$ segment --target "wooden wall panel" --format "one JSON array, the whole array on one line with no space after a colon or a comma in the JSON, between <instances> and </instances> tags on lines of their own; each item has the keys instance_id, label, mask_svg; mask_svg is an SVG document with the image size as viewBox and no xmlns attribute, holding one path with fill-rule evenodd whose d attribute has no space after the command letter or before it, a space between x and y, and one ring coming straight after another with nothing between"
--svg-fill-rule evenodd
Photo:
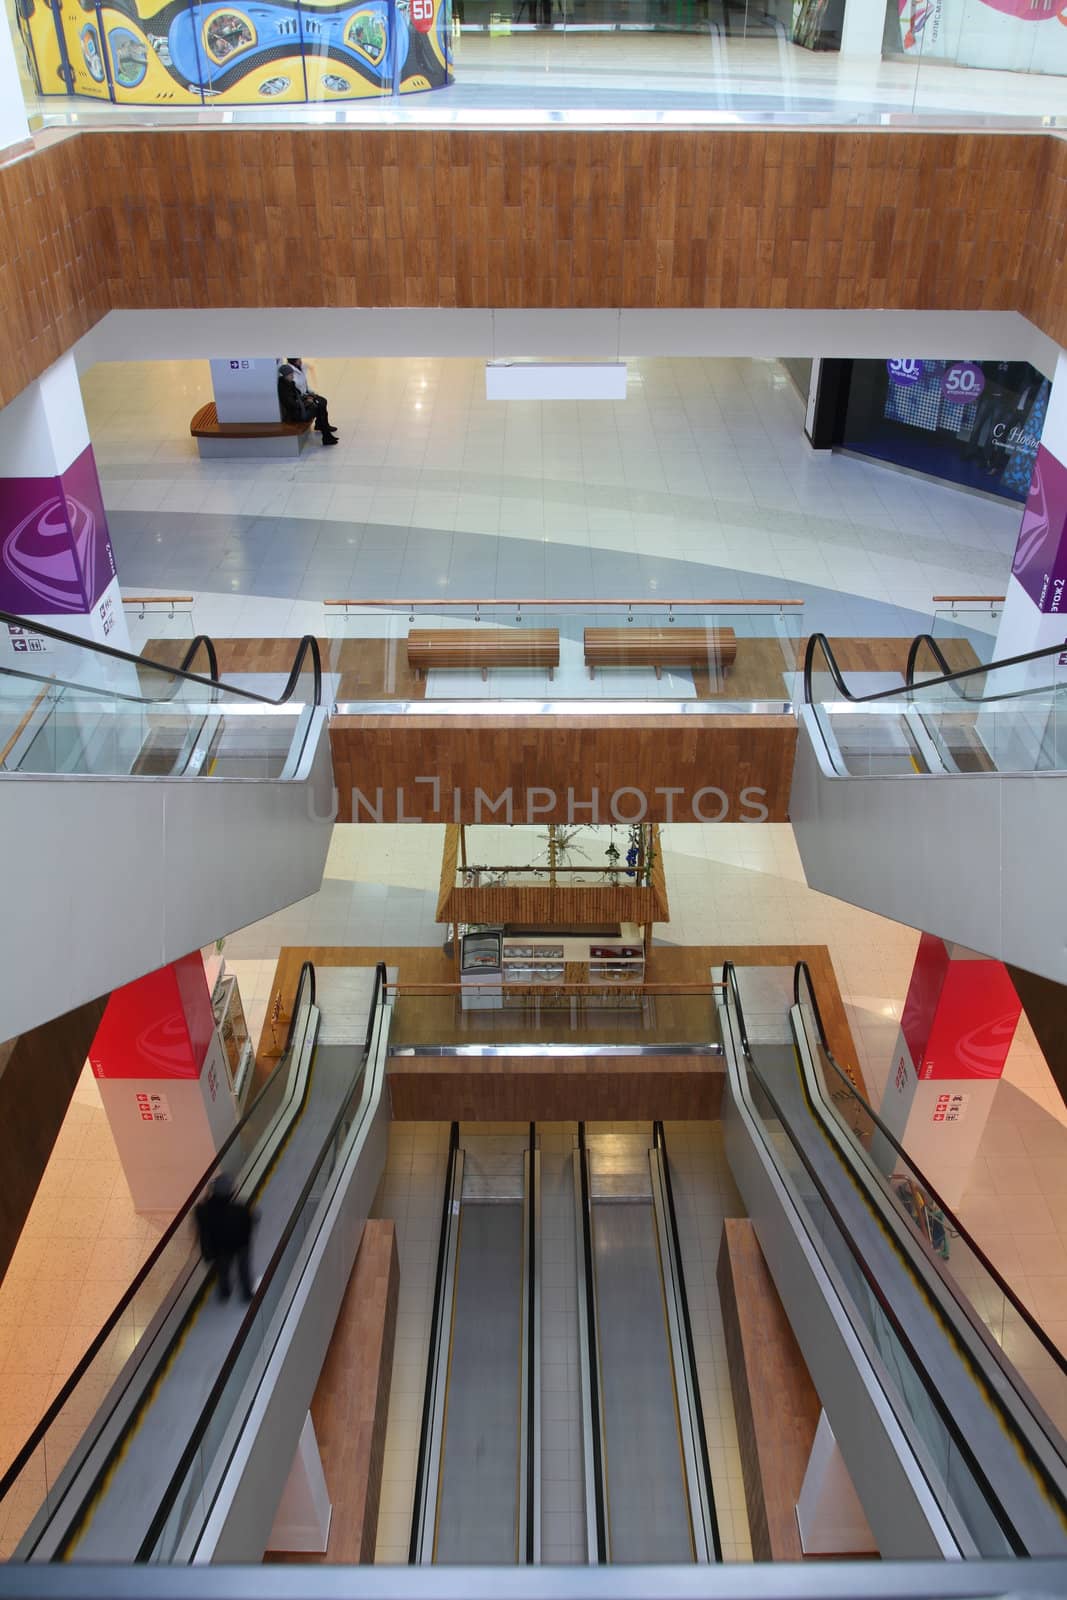
<instances>
[{"instance_id":1,"label":"wooden wall panel","mask_svg":"<svg viewBox=\"0 0 1067 1600\"><path fill-rule=\"evenodd\" d=\"M784 716L593 717L452 717L444 719L421 715L333 717L330 729L338 803L337 821L594 822L645 820L661 822L787 820L797 729L794 719ZM510 793L510 816L506 801L495 813L489 808Z\"/></svg>"},{"instance_id":2,"label":"wooden wall panel","mask_svg":"<svg viewBox=\"0 0 1067 1600\"><path fill-rule=\"evenodd\" d=\"M374 1562L385 1450L385 1440L393 1360L400 1273L394 1222L368 1219L310 1408L333 1512L325 1554L269 1554L266 1560L286 1563L365 1564Z\"/></svg>"},{"instance_id":3,"label":"wooden wall panel","mask_svg":"<svg viewBox=\"0 0 1067 1600\"><path fill-rule=\"evenodd\" d=\"M804 1556L794 1513L819 1419L820 1402L760 1248L751 1220L727 1217L724 1221L716 1274L719 1289L754 1561L799 1560Z\"/></svg>"},{"instance_id":4,"label":"wooden wall panel","mask_svg":"<svg viewBox=\"0 0 1067 1600\"><path fill-rule=\"evenodd\" d=\"M0 1211L0 1279L5 1272L20 1235L107 1002L107 995L85 1004L6 1043L0 1051Z\"/></svg>"},{"instance_id":5,"label":"wooden wall panel","mask_svg":"<svg viewBox=\"0 0 1067 1600\"><path fill-rule=\"evenodd\" d=\"M0 403L8 400L110 308L267 306L750 307L1020 310L1067 343L1067 148L1055 135L862 130L413 131L294 127L290 128L96 130L72 134L0 167L0 304Z\"/></svg>"},{"instance_id":6,"label":"wooden wall panel","mask_svg":"<svg viewBox=\"0 0 1067 1600\"><path fill-rule=\"evenodd\" d=\"M714 1057L554 1057L549 1060L502 1056L489 1058L391 1058L388 1081L393 1119L421 1121L588 1121L717 1120L720 1116L726 1074L722 1060Z\"/></svg>"}]
</instances>

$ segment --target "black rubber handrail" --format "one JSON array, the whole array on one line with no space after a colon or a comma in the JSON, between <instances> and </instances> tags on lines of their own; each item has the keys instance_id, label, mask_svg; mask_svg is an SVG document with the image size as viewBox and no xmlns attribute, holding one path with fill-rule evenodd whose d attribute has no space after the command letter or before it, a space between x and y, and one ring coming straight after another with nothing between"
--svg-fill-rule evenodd
<instances>
[{"instance_id":1,"label":"black rubber handrail","mask_svg":"<svg viewBox=\"0 0 1067 1600\"><path fill-rule=\"evenodd\" d=\"M943 685L953 685L967 679L1042 659L1057 656L1067 649L1067 641L1030 652L997 660L988 664L945 673L942 677L925 680L920 686L910 682L901 686L865 695L856 695L848 688L825 633L817 632L810 635L806 646L803 673L804 703L813 704L812 681L816 651L821 650L831 677L841 697L856 705L890 700L909 695L915 689L934 690ZM1038 691L1023 689L1001 696L982 697L986 700L1016 698ZM909 651L909 668L914 673L914 663ZM919 635L919 641L927 640L931 636Z\"/></svg>"},{"instance_id":2,"label":"black rubber handrail","mask_svg":"<svg viewBox=\"0 0 1067 1600\"><path fill-rule=\"evenodd\" d=\"M599 1565L607 1561L606 1485L601 1433L602 1425L599 1373L599 1344L594 1269L591 1232L591 1204L587 1152L584 1120L578 1123L578 1143L582 1214L583 1264L587 1306L588 1366L592 1420L592 1442L597 1558Z\"/></svg>"},{"instance_id":3,"label":"black rubber handrail","mask_svg":"<svg viewBox=\"0 0 1067 1600\"><path fill-rule=\"evenodd\" d=\"M205 1188L216 1174L223 1158L241 1135L288 1061L295 1024L300 1011L303 992L307 984L310 1005L315 1003L315 974L312 962L304 962L301 968L284 1050L281 1057L251 1104L224 1142L138 1272L58 1394L0 1481L0 1503L4 1499L62 1411L177 1232L188 1219Z\"/></svg>"},{"instance_id":4,"label":"black rubber handrail","mask_svg":"<svg viewBox=\"0 0 1067 1600\"><path fill-rule=\"evenodd\" d=\"M856 1246L846 1223L796 1136L777 1099L769 1087L754 1059L748 1039L738 981L734 964L729 960L723 964L723 982L728 996L727 1005L732 1003L747 1070L751 1073L837 1229L874 1299L907 1356L926 1395L949 1437L982 1493L993 1517L1014 1554L1023 1557L1027 1552L1009 1516L936 1386L928 1382L923 1358L902 1327L875 1273ZM1055 1496L1054 1486L1048 1485Z\"/></svg>"},{"instance_id":5,"label":"black rubber handrail","mask_svg":"<svg viewBox=\"0 0 1067 1600\"><path fill-rule=\"evenodd\" d=\"M887 1126L850 1081L829 1047L809 968L805 961L799 961L794 970L794 1001L802 1004L800 990L802 981L806 983L809 1001L822 1049L828 1063L841 1080L844 1090L906 1165L909 1172L942 1213L948 1226L956 1233L1061 1372L1067 1377L1067 1360L1023 1304L933 1185Z\"/></svg>"},{"instance_id":6,"label":"black rubber handrail","mask_svg":"<svg viewBox=\"0 0 1067 1600\"><path fill-rule=\"evenodd\" d=\"M538 1310L534 1287L537 1280L537 1200L536 1125L532 1119L529 1124L529 1186L527 1198L527 1235L526 1246L527 1308L526 1331L527 1377L526 1450L525 1560L528 1565L534 1562L536 1545L534 1514L535 1496L533 1487L536 1464L536 1436L538 1419L533 1364L535 1357Z\"/></svg>"},{"instance_id":7,"label":"black rubber handrail","mask_svg":"<svg viewBox=\"0 0 1067 1600\"><path fill-rule=\"evenodd\" d=\"M704 1418L700 1392L696 1352L682 1260L682 1252L665 1133L662 1121L656 1120L653 1125L653 1142L661 1155L668 1224L671 1236L673 1254L678 1267L678 1284L687 1362L689 1366L695 1404L699 1461L704 1480L711 1522L712 1542L715 1560L721 1563L722 1551Z\"/></svg>"},{"instance_id":8,"label":"black rubber handrail","mask_svg":"<svg viewBox=\"0 0 1067 1600\"><path fill-rule=\"evenodd\" d=\"M251 1330L255 1326L260 1310L318 1179L320 1165L340 1131L363 1076L362 1071L356 1075L329 1129L281 1236L247 1307L240 1326L194 1427L191 1435L135 1558L138 1563L150 1560L190 1471ZM385 992L386 970L384 962L378 962L371 1001L371 1016L373 1021ZM121 1454L125 1441L118 1441L112 1454L112 1461ZM365 1051L361 1057L365 1071L368 1060Z\"/></svg>"},{"instance_id":9,"label":"black rubber handrail","mask_svg":"<svg viewBox=\"0 0 1067 1600\"><path fill-rule=\"evenodd\" d=\"M451 1205L459 1147L459 1121L453 1121L451 1125L443 1196L437 1265L430 1328L429 1352L420 1431L409 1552L409 1564L418 1563L420 1526L430 1488L426 1479L434 1380L439 1344L442 1333L444 1286L451 1216Z\"/></svg>"},{"instance_id":10,"label":"black rubber handrail","mask_svg":"<svg viewBox=\"0 0 1067 1600\"><path fill-rule=\"evenodd\" d=\"M321 654L317 637L309 634L301 637L285 688L277 699L220 681L217 676L218 667L213 645L209 657L216 676L207 678L191 673L184 667L175 667L107 645L80 637L41 623L0 611L0 623L30 631L59 642L76 646L93 654L124 662L136 668L151 668L209 690L223 690L228 694L257 703L276 706L286 703L292 698L304 667L305 658L310 655L314 682L313 705L321 705L322 674Z\"/></svg>"}]
</instances>

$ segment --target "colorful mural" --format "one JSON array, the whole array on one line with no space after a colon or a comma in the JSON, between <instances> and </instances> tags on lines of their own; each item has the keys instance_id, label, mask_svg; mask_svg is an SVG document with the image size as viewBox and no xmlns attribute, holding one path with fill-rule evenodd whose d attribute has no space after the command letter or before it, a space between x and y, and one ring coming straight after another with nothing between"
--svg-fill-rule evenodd
<instances>
[{"instance_id":1,"label":"colorful mural","mask_svg":"<svg viewBox=\"0 0 1067 1600\"><path fill-rule=\"evenodd\" d=\"M361 0L321 5L312 0L261 0L233 5L190 0L169 0L161 5L150 0L17 0L19 21L42 94L81 94L125 104L257 104L352 99L440 89L453 81L451 53L451 0Z\"/></svg>"}]
</instances>

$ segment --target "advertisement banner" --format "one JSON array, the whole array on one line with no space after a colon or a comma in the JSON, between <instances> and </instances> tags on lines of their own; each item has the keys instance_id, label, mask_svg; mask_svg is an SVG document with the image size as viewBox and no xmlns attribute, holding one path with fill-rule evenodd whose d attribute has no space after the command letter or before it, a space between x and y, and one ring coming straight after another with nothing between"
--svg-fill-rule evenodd
<instances>
[{"instance_id":1,"label":"advertisement banner","mask_svg":"<svg viewBox=\"0 0 1067 1600\"><path fill-rule=\"evenodd\" d=\"M6 479L0 514L0 608L26 617L89 613L116 577L115 563L92 449L89 445L60 477Z\"/></svg>"},{"instance_id":2,"label":"advertisement banner","mask_svg":"<svg viewBox=\"0 0 1067 1600\"><path fill-rule=\"evenodd\" d=\"M1067 583L1067 468L1045 446L1038 449L1012 567L1013 575L1043 615L1059 615L1067 611L1063 596Z\"/></svg>"},{"instance_id":3,"label":"advertisement banner","mask_svg":"<svg viewBox=\"0 0 1067 1600\"><path fill-rule=\"evenodd\" d=\"M898 0L901 49L908 55L968 66L1059 74L1067 72L1067 30L1063 28L1064 6L1057 0L933 0Z\"/></svg>"}]
</instances>

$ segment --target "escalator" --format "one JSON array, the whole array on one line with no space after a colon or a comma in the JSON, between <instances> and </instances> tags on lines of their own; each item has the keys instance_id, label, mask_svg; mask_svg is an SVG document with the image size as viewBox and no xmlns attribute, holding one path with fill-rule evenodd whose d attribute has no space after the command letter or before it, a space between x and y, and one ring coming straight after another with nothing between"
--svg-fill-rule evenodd
<instances>
[{"instance_id":1,"label":"escalator","mask_svg":"<svg viewBox=\"0 0 1067 1600\"><path fill-rule=\"evenodd\" d=\"M508 1135L468 1135L461 1144L459 1124L452 1124L410 1553L412 1563L509 1565L540 1560L540 1361L538 1153L532 1125L528 1140Z\"/></svg>"},{"instance_id":2,"label":"escalator","mask_svg":"<svg viewBox=\"0 0 1067 1600\"><path fill-rule=\"evenodd\" d=\"M20 1561L177 1561L224 1556L259 1559L270 1528L258 1526L244 1484L254 1482L255 1500L272 1511L285 1481L365 1216L384 1166L389 1108L382 1095L389 1014L385 967L324 975L343 1001L344 1026L331 1030L320 1008L324 978L304 963L285 1053L1 1482L0 1507L7 1556ZM221 1301L193 1238L192 1210L220 1172L230 1177L235 1194L254 1208L253 1271L259 1275L250 1304ZM357 1039L349 1019L356 1013L366 1017L366 1033Z\"/></svg>"},{"instance_id":3,"label":"escalator","mask_svg":"<svg viewBox=\"0 0 1067 1600\"><path fill-rule=\"evenodd\" d=\"M580 1123L574 1161L579 1247L579 1301L587 1527L590 1562L629 1564L707 1562L722 1559L663 1126L656 1122L651 1137L614 1133L588 1134Z\"/></svg>"},{"instance_id":4,"label":"escalator","mask_svg":"<svg viewBox=\"0 0 1067 1600\"><path fill-rule=\"evenodd\" d=\"M410 1549L411 1562L468 1565L540 1564L542 1489L550 1512L584 1524L589 1563L688 1563L721 1558L664 1131L659 1123L642 1135L587 1131L578 1124L572 1162L573 1202L566 1205L576 1249L572 1258L554 1185L542 1197L541 1154L534 1125L526 1136L479 1134L453 1125L447 1170ZM552 1408L546 1426L581 1415L581 1472L542 1475L542 1396L550 1369ZM542 1278L558 1296L561 1274L576 1270L577 1318L551 1312L548 1364L542 1373ZM552 1221L542 1230L543 1198Z\"/></svg>"},{"instance_id":5,"label":"escalator","mask_svg":"<svg viewBox=\"0 0 1067 1600\"><path fill-rule=\"evenodd\" d=\"M0 816L6 837L20 840L9 860L7 891L22 913L0 936L0 957L9 980L0 1003L0 1037L10 1037L318 890L332 829L333 779L319 645L311 635L295 643L292 663L279 693L221 680L214 645L203 635L193 640L176 665L154 661L0 612L24 649L0 661ZM54 958L46 967L35 955L46 947ZM49 876L40 871L46 861L58 869Z\"/></svg>"},{"instance_id":6,"label":"escalator","mask_svg":"<svg viewBox=\"0 0 1067 1600\"><path fill-rule=\"evenodd\" d=\"M782 1301L883 1557L977 1557L1063 1555L1067 1549L1067 1364L834 1060L806 966L783 978L781 969L744 969L725 964L720 1012L728 1069L727 1152Z\"/></svg>"},{"instance_id":7,"label":"escalator","mask_svg":"<svg viewBox=\"0 0 1067 1600\"><path fill-rule=\"evenodd\" d=\"M1067 946L1057 909L1067 894L1067 860L1060 846L1060 820L1067 802L1067 644L952 672L936 640L924 634L912 642L903 686L861 696L851 691L826 638L817 633L808 640L803 673L803 698L789 812L809 885L824 892L1059 982L1067 981Z\"/></svg>"}]
</instances>

